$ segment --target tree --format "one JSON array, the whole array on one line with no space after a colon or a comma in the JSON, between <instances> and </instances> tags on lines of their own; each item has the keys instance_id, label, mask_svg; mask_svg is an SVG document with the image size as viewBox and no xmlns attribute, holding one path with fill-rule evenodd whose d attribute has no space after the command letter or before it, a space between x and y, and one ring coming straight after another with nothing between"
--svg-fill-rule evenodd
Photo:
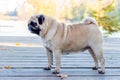
<instances>
[{"instance_id":1,"label":"tree","mask_svg":"<svg viewBox=\"0 0 120 80\"><path fill-rule=\"evenodd\" d=\"M72 21L75 21L83 19L84 15L86 6L85 8L85 6L84 1L82 1L70 0L71 8Z\"/></svg>"},{"instance_id":2,"label":"tree","mask_svg":"<svg viewBox=\"0 0 120 80\"><path fill-rule=\"evenodd\" d=\"M60 19L71 18L71 12L69 4L69 0L27 0L27 2L33 6L35 10L36 15L37 14L41 14L39 13L44 14L45 14L49 16L53 17L57 19Z\"/></svg>"},{"instance_id":3,"label":"tree","mask_svg":"<svg viewBox=\"0 0 120 80\"><path fill-rule=\"evenodd\" d=\"M98 9L92 9L91 7L89 11L91 12L89 12L91 16L95 17L98 22L99 26L102 26L104 30L106 30L108 34L111 34L112 33L120 30L120 27L118 17L119 15L115 13L115 4L114 0L112 0L108 5L107 3L105 7L103 4L103 0L99 0L99 5Z\"/></svg>"}]
</instances>

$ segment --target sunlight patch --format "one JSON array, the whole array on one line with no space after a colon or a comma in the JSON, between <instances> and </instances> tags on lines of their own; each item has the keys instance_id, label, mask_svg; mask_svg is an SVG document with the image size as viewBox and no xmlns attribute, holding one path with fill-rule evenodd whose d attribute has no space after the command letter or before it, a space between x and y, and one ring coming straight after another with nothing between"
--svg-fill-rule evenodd
<instances>
[{"instance_id":1,"label":"sunlight patch","mask_svg":"<svg viewBox=\"0 0 120 80\"><path fill-rule=\"evenodd\" d=\"M8 46L21 47L44 47L41 45L35 44L23 43L18 42L12 43L4 42L6 43L0 43L0 46ZM3 47L3 49L4 49L4 48Z\"/></svg>"}]
</instances>

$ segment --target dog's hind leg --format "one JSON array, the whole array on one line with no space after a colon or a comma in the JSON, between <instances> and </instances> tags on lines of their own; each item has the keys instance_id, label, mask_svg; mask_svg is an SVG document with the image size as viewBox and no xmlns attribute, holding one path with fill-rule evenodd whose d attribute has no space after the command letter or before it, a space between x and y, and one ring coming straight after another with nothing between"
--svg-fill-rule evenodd
<instances>
[{"instance_id":1,"label":"dog's hind leg","mask_svg":"<svg viewBox=\"0 0 120 80\"><path fill-rule=\"evenodd\" d=\"M99 61L101 66L101 70L98 71L99 74L104 74L105 72L105 60L103 54L103 48L101 47L98 48L96 45L96 49L95 47L93 50L96 56Z\"/></svg>"},{"instance_id":2,"label":"dog's hind leg","mask_svg":"<svg viewBox=\"0 0 120 80\"><path fill-rule=\"evenodd\" d=\"M95 54L91 48L89 49L88 50L92 57L95 63L95 66L91 69L96 70L98 69L98 59L97 59Z\"/></svg>"}]
</instances>

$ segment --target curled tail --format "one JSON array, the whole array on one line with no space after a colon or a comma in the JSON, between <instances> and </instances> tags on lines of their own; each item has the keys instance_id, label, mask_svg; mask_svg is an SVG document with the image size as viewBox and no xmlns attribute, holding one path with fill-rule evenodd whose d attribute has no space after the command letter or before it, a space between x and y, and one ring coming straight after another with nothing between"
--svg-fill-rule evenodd
<instances>
[{"instance_id":1,"label":"curled tail","mask_svg":"<svg viewBox=\"0 0 120 80\"><path fill-rule=\"evenodd\" d=\"M88 18L84 18L82 21L82 23L89 24L95 24L97 27L98 25L97 21L93 18L91 17L86 17Z\"/></svg>"}]
</instances>

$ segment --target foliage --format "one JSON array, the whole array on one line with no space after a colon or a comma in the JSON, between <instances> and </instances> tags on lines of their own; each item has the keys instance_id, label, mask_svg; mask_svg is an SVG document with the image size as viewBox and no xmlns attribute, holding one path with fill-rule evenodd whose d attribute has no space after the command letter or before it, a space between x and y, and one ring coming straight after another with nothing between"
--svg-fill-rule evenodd
<instances>
[{"instance_id":1,"label":"foliage","mask_svg":"<svg viewBox=\"0 0 120 80\"><path fill-rule=\"evenodd\" d=\"M95 17L98 22L99 25L103 27L103 29L107 31L108 34L111 34L112 33L120 30L119 20L118 19L119 15L115 13L115 7L114 3L115 5L114 0L106 6L103 6L101 2L99 2L99 9L90 9L90 11L89 11L91 16Z\"/></svg>"},{"instance_id":2,"label":"foliage","mask_svg":"<svg viewBox=\"0 0 120 80\"><path fill-rule=\"evenodd\" d=\"M78 6L73 6L72 9L71 13L73 16L74 21L75 20L79 20L83 18L84 17L85 9L85 5L81 4Z\"/></svg>"},{"instance_id":3,"label":"foliage","mask_svg":"<svg viewBox=\"0 0 120 80\"><path fill-rule=\"evenodd\" d=\"M46 15L51 16L57 18L70 18L73 16L69 13L71 12L69 5L66 5L64 0L60 1L62 0L43 0L45 1L41 0L27 0L27 2L33 6L36 12L34 12L38 14L39 13L48 14Z\"/></svg>"}]
</instances>

